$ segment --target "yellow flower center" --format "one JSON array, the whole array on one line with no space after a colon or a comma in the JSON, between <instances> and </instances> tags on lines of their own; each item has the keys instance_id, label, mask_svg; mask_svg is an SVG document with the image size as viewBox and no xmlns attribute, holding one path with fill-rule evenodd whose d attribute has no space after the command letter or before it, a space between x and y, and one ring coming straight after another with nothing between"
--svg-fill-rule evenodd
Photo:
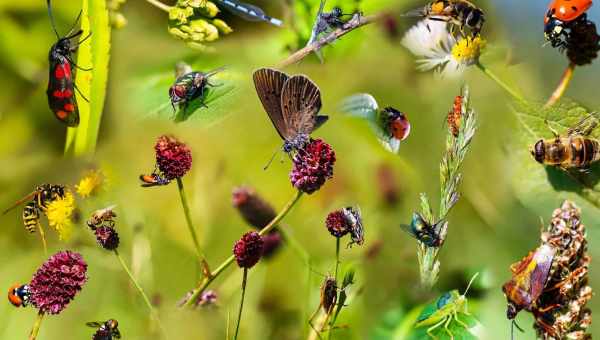
<instances>
[{"instance_id":1,"label":"yellow flower center","mask_svg":"<svg viewBox=\"0 0 600 340\"><path fill-rule=\"evenodd\" d=\"M474 37L470 37L464 38L460 40L453 46L452 51L452 55L456 61L462 64L471 65L477 62L487 42L479 36Z\"/></svg>"},{"instance_id":2,"label":"yellow flower center","mask_svg":"<svg viewBox=\"0 0 600 340\"><path fill-rule=\"evenodd\" d=\"M54 228L57 232L60 240L66 240L70 237L72 230L72 222L71 217L75 208L75 202L74 197L70 191L66 191L64 198L57 198L48 204L46 214L50 227Z\"/></svg>"},{"instance_id":3,"label":"yellow flower center","mask_svg":"<svg viewBox=\"0 0 600 340\"><path fill-rule=\"evenodd\" d=\"M98 190L101 185L103 181L103 177L101 171L91 171L83 177L80 181L78 185L76 185L76 190L79 195L83 198L89 197Z\"/></svg>"}]
</instances>

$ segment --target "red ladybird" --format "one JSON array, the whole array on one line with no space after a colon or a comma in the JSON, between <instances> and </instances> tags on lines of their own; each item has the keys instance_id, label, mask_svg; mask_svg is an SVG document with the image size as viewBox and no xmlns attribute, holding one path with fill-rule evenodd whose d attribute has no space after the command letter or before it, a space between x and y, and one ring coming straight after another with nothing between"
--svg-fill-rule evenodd
<instances>
[{"instance_id":1,"label":"red ladybird","mask_svg":"<svg viewBox=\"0 0 600 340\"><path fill-rule=\"evenodd\" d=\"M8 293L8 301L16 307L25 307L29 304L30 294L29 285L14 284L9 288Z\"/></svg>"},{"instance_id":2,"label":"red ladybird","mask_svg":"<svg viewBox=\"0 0 600 340\"><path fill-rule=\"evenodd\" d=\"M566 38L568 34L566 29L570 28L571 23L580 20L586 20L586 12L592 5L592 0L553 0L550 5L546 13L544 20L544 32L546 39L551 43L553 47L564 47L565 43L561 38L564 37Z\"/></svg>"},{"instance_id":3,"label":"red ladybird","mask_svg":"<svg viewBox=\"0 0 600 340\"><path fill-rule=\"evenodd\" d=\"M387 116L388 128L387 126L389 132L392 136L400 141L404 140L409 136L411 127L410 123L407 118L405 114L391 107L386 107L384 110Z\"/></svg>"}]
</instances>

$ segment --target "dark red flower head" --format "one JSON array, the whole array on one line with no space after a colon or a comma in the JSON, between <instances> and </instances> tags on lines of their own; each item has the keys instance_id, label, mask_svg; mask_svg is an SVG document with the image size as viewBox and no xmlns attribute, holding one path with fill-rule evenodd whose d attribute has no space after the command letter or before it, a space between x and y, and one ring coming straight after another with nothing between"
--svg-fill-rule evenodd
<instances>
[{"instance_id":1,"label":"dark red flower head","mask_svg":"<svg viewBox=\"0 0 600 340\"><path fill-rule=\"evenodd\" d=\"M57 253L48 259L34 275L29 286L31 293L31 303L41 311L50 314L57 314L64 310L68 304L82 288L87 279L87 265L79 253L68 251L63 251Z\"/></svg>"},{"instance_id":2,"label":"dark red flower head","mask_svg":"<svg viewBox=\"0 0 600 340\"><path fill-rule=\"evenodd\" d=\"M571 62L577 65L583 65L590 64L595 59L596 59L600 50L600 36L597 32L596 25L592 22L588 20L576 20L571 27L571 31L568 36L566 43L567 56Z\"/></svg>"},{"instance_id":3,"label":"dark red flower head","mask_svg":"<svg viewBox=\"0 0 600 340\"><path fill-rule=\"evenodd\" d=\"M280 232L276 230L272 230L272 231L263 236L263 246L262 257L269 258L274 255L282 244L282 236Z\"/></svg>"},{"instance_id":4,"label":"dark red flower head","mask_svg":"<svg viewBox=\"0 0 600 340\"><path fill-rule=\"evenodd\" d=\"M335 153L330 145L320 139L312 140L303 147L299 149L293 158L293 167L289 175L292 185L301 191L310 194L318 190L327 180L333 176L333 166L336 160Z\"/></svg>"},{"instance_id":5,"label":"dark red flower head","mask_svg":"<svg viewBox=\"0 0 600 340\"><path fill-rule=\"evenodd\" d=\"M119 244L119 238L118 234L115 229L109 226L103 226L96 228L95 233L98 244L107 250L113 250L117 248Z\"/></svg>"},{"instance_id":6,"label":"dark red flower head","mask_svg":"<svg viewBox=\"0 0 600 340\"><path fill-rule=\"evenodd\" d=\"M243 235L241 239L234 244L233 253L238 264L242 268L250 268L254 266L260 259L263 251L263 247L264 243L263 239L258 232L250 231Z\"/></svg>"},{"instance_id":7,"label":"dark red flower head","mask_svg":"<svg viewBox=\"0 0 600 340\"><path fill-rule=\"evenodd\" d=\"M174 136L163 135L158 138L155 146L156 158L156 162L159 169L169 181L171 180L182 177L191 169L192 161L191 151L187 145L179 141Z\"/></svg>"},{"instance_id":8,"label":"dark red flower head","mask_svg":"<svg viewBox=\"0 0 600 340\"><path fill-rule=\"evenodd\" d=\"M232 195L232 202L234 207L238 209L239 212L245 221L252 226L258 229L261 229L270 223L276 216L276 212L272 206L258 195L254 189L250 187L243 186L234 189Z\"/></svg>"},{"instance_id":9,"label":"dark red flower head","mask_svg":"<svg viewBox=\"0 0 600 340\"><path fill-rule=\"evenodd\" d=\"M332 212L327 216L325 224L329 232L336 238L340 238L349 233L352 227L342 210L337 210Z\"/></svg>"}]
</instances>

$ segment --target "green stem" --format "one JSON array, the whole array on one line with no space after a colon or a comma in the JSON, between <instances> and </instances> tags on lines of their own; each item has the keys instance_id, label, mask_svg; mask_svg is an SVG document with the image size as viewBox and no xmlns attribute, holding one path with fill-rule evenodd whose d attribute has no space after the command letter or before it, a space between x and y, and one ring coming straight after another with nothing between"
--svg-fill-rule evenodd
<instances>
[{"instance_id":1,"label":"green stem","mask_svg":"<svg viewBox=\"0 0 600 340\"><path fill-rule=\"evenodd\" d=\"M335 270L335 274L334 278L337 285L338 275L339 263L340 263L339 259L340 247L340 237L336 238L336 259Z\"/></svg>"},{"instance_id":2,"label":"green stem","mask_svg":"<svg viewBox=\"0 0 600 340\"><path fill-rule=\"evenodd\" d=\"M45 232L43 227L40 222L40 224L38 224L38 226L39 231L41 240L43 245L44 253L46 256L48 252L47 247L47 243L45 235Z\"/></svg>"},{"instance_id":3,"label":"green stem","mask_svg":"<svg viewBox=\"0 0 600 340\"><path fill-rule=\"evenodd\" d=\"M186 302L182 307L189 307L197 300L200 295L227 267L233 263L235 259L233 255L231 255L217 268L208 276L205 276L199 286L192 291L192 295ZM261 236L269 232L276 227L279 222L286 216L294 205L298 202L302 195L303 192L297 191L295 195L275 218L266 226L259 232Z\"/></svg>"},{"instance_id":4,"label":"green stem","mask_svg":"<svg viewBox=\"0 0 600 340\"><path fill-rule=\"evenodd\" d=\"M188 202L186 197L182 179L179 176L177 179L178 189L186 220L188 228L192 238L196 252L197 258L197 263L202 265L205 276L210 273L210 270L204 254L201 249L196 231L194 226L192 222L191 215Z\"/></svg>"},{"instance_id":5,"label":"green stem","mask_svg":"<svg viewBox=\"0 0 600 340\"><path fill-rule=\"evenodd\" d=\"M509 86L503 81L499 78L489 69L480 63L476 63L477 67L487 76L494 81L508 93L515 99L522 102L526 102L526 100L516 91Z\"/></svg>"},{"instance_id":6,"label":"green stem","mask_svg":"<svg viewBox=\"0 0 600 340\"><path fill-rule=\"evenodd\" d=\"M31 331L29 338L29 340L34 340L36 339L39 332L44 315L44 312L40 310L37 316Z\"/></svg>"},{"instance_id":7,"label":"green stem","mask_svg":"<svg viewBox=\"0 0 600 340\"><path fill-rule=\"evenodd\" d=\"M243 308L245 294L247 278L247 273L248 269L244 267L243 271L242 290L241 300L239 309L238 313L238 317L234 337L233 339L235 340L238 338L239 328L241 321L242 312Z\"/></svg>"},{"instance_id":8,"label":"green stem","mask_svg":"<svg viewBox=\"0 0 600 340\"><path fill-rule=\"evenodd\" d=\"M119 253L115 248L114 253L117 258L123 269L127 274L130 280L134 285L142 297L150 312L152 318L154 319L167 339L166 333L167 334L161 323L157 313L145 292L135 278Z\"/></svg>"},{"instance_id":9,"label":"green stem","mask_svg":"<svg viewBox=\"0 0 600 340\"><path fill-rule=\"evenodd\" d=\"M165 4L157 0L146 0L147 2L160 9L168 13L172 7Z\"/></svg>"}]
</instances>

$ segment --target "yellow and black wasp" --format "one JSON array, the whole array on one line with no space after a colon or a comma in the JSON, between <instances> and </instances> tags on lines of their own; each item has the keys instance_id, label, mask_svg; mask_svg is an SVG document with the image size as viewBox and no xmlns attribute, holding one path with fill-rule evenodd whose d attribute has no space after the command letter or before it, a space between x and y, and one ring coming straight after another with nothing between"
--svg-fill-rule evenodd
<instances>
[{"instance_id":1,"label":"yellow and black wasp","mask_svg":"<svg viewBox=\"0 0 600 340\"><path fill-rule=\"evenodd\" d=\"M548 125L555 138L547 139L541 139L535 143L531 150L531 153L535 160L541 164L555 166L565 170L574 169L585 171L591 164L600 160L600 140L590 137L591 132L599 125L598 113L591 113L585 117L579 122L568 130L566 136L562 136Z\"/></svg>"},{"instance_id":2,"label":"yellow and black wasp","mask_svg":"<svg viewBox=\"0 0 600 340\"><path fill-rule=\"evenodd\" d=\"M63 185L43 184L36 188L36 190L18 201L12 206L4 211L3 214L5 214L9 211L15 208L26 201L31 200L30 202L26 204L23 210L22 215L24 225L27 231L31 233L35 232L39 225L40 213L46 213L48 205L53 201L64 198L65 194L65 188Z\"/></svg>"}]
</instances>

